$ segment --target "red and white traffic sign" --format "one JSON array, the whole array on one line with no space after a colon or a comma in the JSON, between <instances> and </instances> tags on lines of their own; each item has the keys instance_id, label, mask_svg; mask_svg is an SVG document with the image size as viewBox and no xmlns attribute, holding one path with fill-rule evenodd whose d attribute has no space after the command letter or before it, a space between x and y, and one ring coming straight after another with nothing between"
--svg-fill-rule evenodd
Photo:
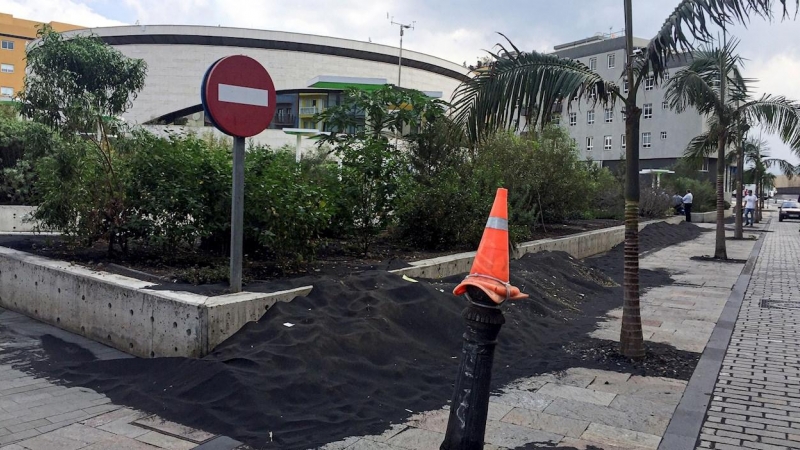
<instances>
[{"instance_id":1,"label":"red and white traffic sign","mask_svg":"<svg viewBox=\"0 0 800 450\"><path fill-rule=\"evenodd\" d=\"M204 77L201 94L204 110L213 124L226 134L237 137L249 137L259 134L268 127L272 120L276 109L276 93L273 82L268 72L258 61L243 55L236 55L220 59L209 68Z\"/></svg>"}]
</instances>

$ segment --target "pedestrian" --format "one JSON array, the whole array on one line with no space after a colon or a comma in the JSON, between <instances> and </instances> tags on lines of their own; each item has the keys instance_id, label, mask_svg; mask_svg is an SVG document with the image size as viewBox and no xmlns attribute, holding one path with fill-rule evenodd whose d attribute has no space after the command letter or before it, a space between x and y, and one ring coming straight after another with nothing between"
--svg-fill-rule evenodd
<instances>
[{"instance_id":1,"label":"pedestrian","mask_svg":"<svg viewBox=\"0 0 800 450\"><path fill-rule=\"evenodd\" d=\"M686 218L686 222L692 222L691 218L691 214L693 198L691 191L687 189L687 193L682 197L683 206Z\"/></svg>"},{"instance_id":2,"label":"pedestrian","mask_svg":"<svg viewBox=\"0 0 800 450\"><path fill-rule=\"evenodd\" d=\"M753 194L752 190L748 190L747 195L744 199L745 205L745 210L744 214L745 222L745 226L753 226L754 212L756 207L757 197Z\"/></svg>"},{"instance_id":3,"label":"pedestrian","mask_svg":"<svg viewBox=\"0 0 800 450\"><path fill-rule=\"evenodd\" d=\"M672 201L673 207L675 211L675 215L682 215L684 211L683 204L683 198L680 194L676 192L674 196L672 197Z\"/></svg>"}]
</instances>

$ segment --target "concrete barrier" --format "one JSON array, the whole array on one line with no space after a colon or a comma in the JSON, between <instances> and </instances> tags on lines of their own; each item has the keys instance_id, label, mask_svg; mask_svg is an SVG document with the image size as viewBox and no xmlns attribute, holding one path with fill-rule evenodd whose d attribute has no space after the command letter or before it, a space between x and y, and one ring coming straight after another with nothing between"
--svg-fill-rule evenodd
<instances>
[{"instance_id":1,"label":"concrete barrier","mask_svg":"<svg viewBox=\"0 0 800 450\"><path fill-rule=\"evenodd\" d=\"M28 221L28 220L36 209L36 207L32 206L6 205L0 205L0 233L7 232L34 232L36 223Z\"/></svg>"},{"instance_id":2,"label":"concrete barrier","mask_svg":"<svg viewBox=\"0 0 800 450\"><path fill-rule=\"evenodd\" d=\"M170 356L201 357L237 331L246 323L260 318L264 311L279 301L289 301L295 297L307 295L311 290L311 286L273 293L241 293L211 297L182 292L147 289L152 283L108 273L94 271L61 261L57 261L6 248L0 247L0 307L9 309L140 357L161 357Z\"/></svg>"},{"instance_id":3,"label":"concrete barrier","mask_svg":"<svg viewBox=\"0 0 800 450\"><path fill-rule=\"evenodd\" d=\"M624 241L624 226L617 226L558 238L538 240L519 244L511 256L516 259L526 254L544 251L564 251L576 258L584 258L606 252ZM402 268L390 271L392 273L414 277L437 279L470 271L475 252L464 252L410 263L410 267ZM677 224L684 220L684 216L674 216L658 221L640 222L639 226L640 230L650 223L664 221L668 223Z\"/></svg>"},{"instance_id":4,"label":"concrete barrier","mask_svg":"<svg viewBox=\"0 0 800 450\"><path fill-rule=\"evenodd\" d=\"M709 212L700 213L692 212L692 223L716 223L716 211L711 211ZM729 218L733 215L733 211L730 209L726 209L724 212L724 217Z\"/></svg>"}]
</instances>

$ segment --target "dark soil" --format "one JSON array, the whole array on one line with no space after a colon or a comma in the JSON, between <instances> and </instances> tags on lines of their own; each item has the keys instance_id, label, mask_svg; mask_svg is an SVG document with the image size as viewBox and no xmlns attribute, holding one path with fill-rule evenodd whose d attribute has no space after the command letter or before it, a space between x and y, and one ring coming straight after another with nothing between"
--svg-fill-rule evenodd
<instances>
[{"instance_id":1,"label":"dark soil","mask_svg":"<svg viewBox=\"0 0 800 450\"><path fill-rule=\"evenodd\" d=\"M186 425L237 438L256 448L305 449L354 435L380 433L391 423L401 422L415 412L440 408L450 400L464 328L460 314L466 302L450 293L462 276L436 282L410 282L384 271L367 271L342 278L323 276L316 279L309 296L273 306L259 321L248 324L203 359L171 358L96 361L88 352L55 338L42 339L46 353L39 358L24 357L24 367L70 385L84 386L106 394L116 403L134 407ZM511 263L512 283L530 295L530 299L507 303L502 307L507 320L498 339L492 384L495 389L519 378L578 366L687 380L700 355L661 345L649 345L647 360L636 362L617 356L614 343L586 338L606 312L621 305L622 291L614 280L621 278L621 248L587 264L557 251L532 254ZM640 234L643 252L692 239L700 233L697 226L657 224L646 227ZM670 282L667 275L641 270L643 287L648 288ZM592 267L599 261L601 270Z\"/></svg>"},{"instance_id":2,"label":"dark soil","mask_svg":"<svg viewBox=\"0 0 800 450\"><path fill-rule=\"evenodd\" d=\"M109 256L106 243L100 241L91 247L82 247L73 245L58 236L21 235L0 235L0 245L46 257L63 260L86 266L92 269L114 273L158 284L154 289L187 291L205 295L219 295L227 293L228 256L196 251L177 251L168 255L161 251L147 248L132 248L128 255L117 254ZM431 258L462 251L471 251L475 248L456 248L438 252L409 249L390 242L379 242L373 245L367 258L356 252L347 241L328 240L319 250L317 260L296 270L277 267L274 261L261 259L247 254L246 248L243 270L245 290L255 292L273 292L276 286L299 285L286 279L311 276L315 277L326 276L341 278L353 273L374 270L390 270L408 266L408 262ZM553 238L621 225L622 221L607 219L567 221L563 223L548 225L533 232L532 240Z\"/></svg>"}]
</instances>

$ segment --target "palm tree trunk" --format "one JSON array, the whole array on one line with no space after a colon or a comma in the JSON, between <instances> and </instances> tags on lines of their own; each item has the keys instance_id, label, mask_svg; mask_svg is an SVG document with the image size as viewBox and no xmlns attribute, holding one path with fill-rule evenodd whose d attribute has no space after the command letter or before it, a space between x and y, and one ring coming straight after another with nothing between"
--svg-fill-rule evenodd
<instances>
[{"instance_id":1,"label":"palm tree trunk","mask_svg":"<svg viewBox=\"0 0 800 450\"><path fill-rule=\"evenodd\" d=\"M718 140L717 175L717 182L716 227L716 241L714 258L719 259L727 259L724 223L724 188L725 158L726 135L722 133Z\"/></svg>"},{"instance_id":2,"label":"palm tree trunk","mask_svg":"<svg viewBox=\"0 0 800 450\"><path fill-rule=\"evenodd\" d=\"M742 204L742 199L744 163L744 136L741 130L741 126L739 126L740 131L738 137L738 143L736 180L735 187L736 191L734 196L735 204L734 208L735 220L735 224L734 239L743 239L743 227Z\"/></svg>"},{"instance_id":3,"label":"palm tree trunk","mask_svg":"<svg viewBox=\"0 0 800 450\"><path fill-rule=\"evenodd\" d=\"M636 106L636 86L634 82L633 69L632 0L625 0L625 25L627 62L626 73L630 88L626 102L626 178L625 201L625 227L623 284L624 288L623 311L620 338L620 353L627 358L642 358L645 354L640 310L639 257L639 235L638 225L639 203L639 130L641 110Z\"/></svg>"},{"instance_id":4,"label":"palm tree trunk","mask_svg":"<svg viewBox=\"0 0 800 450\"><path fill-rule=\"evenodd\" d=\"M755 222L758 223L760 222L762 218L763 202L762 198L763 196L762 191L763 193L763 177L759 176L759 179L757 187L757 192L756 194L758 198L756 206L755 217Z\"/></svg>"}]
</instances>

